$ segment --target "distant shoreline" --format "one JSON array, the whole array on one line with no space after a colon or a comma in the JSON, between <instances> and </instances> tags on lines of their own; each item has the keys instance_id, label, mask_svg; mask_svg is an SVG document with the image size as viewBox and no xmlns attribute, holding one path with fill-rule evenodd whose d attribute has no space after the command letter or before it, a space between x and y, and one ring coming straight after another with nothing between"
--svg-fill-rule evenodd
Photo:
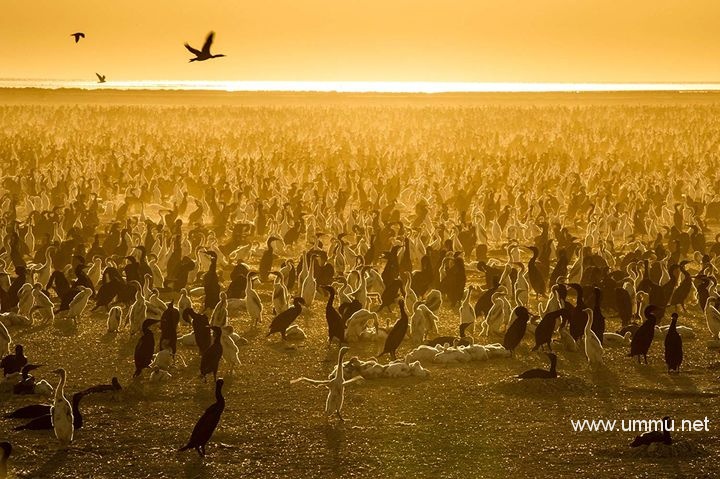
<instances>
[{"instance_id":1,"label":"distant shoreline","mask_svg":"<svg viewBox=\"0 0 720 479\"><path fill-rule=\"evenodd\" d=\"M160 89L74 88L0 87L0 104L107 104L190 105L250 105L361 104L365 103L384 104L477 106L499 104L570 104L710 104L720 103L720 90L602 91L509 92L449 92L427 93L367 92L298 91L244 91Z\"/></svg>"}]
</instances>

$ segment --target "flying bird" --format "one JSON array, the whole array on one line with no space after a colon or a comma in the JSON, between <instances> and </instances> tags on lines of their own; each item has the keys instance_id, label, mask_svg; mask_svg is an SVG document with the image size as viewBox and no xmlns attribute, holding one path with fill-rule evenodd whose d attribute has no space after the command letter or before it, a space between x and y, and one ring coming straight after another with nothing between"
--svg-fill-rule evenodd
<instances>
[{"instance_id":1,"label":"flying bird","mask_svg":"<svg viewBox=\"0 0 720 479\"><path fill-rule=\"evenodd\" d=\"M80 39L81 38L85 38L85 34L82 32L77 32L72 34L69 36L73 36L75 39L75 43L78 43Z\"/></svg>"},{"instance_id":2,"label":"flying bird","mask_svg":"<svg viewBox=\"0 0 720 479\"><path fill-rule=\"evenodd\" d=\"M106 76L98 73L96 73L96 75L98 79L98 83L105 83L106 81Z\"/></svg>"},{"instance_id":3,"label":"flying bird","mask_svg":"<svg viewBox=\"0 0 720 479\"><path fill-rule=\"evenodd\" d=\"M198 61L203 61L214 58L224 57L224 54L218 54L212 55L210 51L211 46L213 42L214 36L214 32L210 32L207 37L201 51L194 48L187 43L184 44L187 50L194 54L196 57L189 60L189 62Z\"/></svg>"}]
</instances>

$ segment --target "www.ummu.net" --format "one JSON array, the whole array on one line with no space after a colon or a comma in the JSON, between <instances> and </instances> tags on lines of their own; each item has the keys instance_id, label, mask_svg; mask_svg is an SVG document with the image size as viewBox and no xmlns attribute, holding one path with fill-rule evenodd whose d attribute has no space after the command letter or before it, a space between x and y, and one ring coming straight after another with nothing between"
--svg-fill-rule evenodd
<instances>
[{"instance_id":1,"label":"www.ummu.net","mask_svg":"<svg viewBox=\"0 0 720 479\"><path fill-rule=\"evenodd\" d=\"M619 420L576 420L570 419L573 430L576 432L591 431L589 432L604 432L623 431L627 432L672 431L676 431L676 421L672 419L665 421L661 419L653 420L627 419ZM683 419L678 421L678 431L692 431L696 432L709 431L709 420L706 416L703 420L693 420Z\"/></svg>"}]
</instances>

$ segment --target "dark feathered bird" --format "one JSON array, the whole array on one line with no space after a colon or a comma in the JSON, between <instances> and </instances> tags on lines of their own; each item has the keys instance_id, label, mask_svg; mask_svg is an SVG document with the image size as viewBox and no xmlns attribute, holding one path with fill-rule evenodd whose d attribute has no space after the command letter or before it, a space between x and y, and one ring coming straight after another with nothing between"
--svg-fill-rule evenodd
<instances>
[{"instance_id":1,"label":"dark feathered bird","mask_svg":"<svg viewBox=\"0 0 720 479\"><path fill-rule=\"evenodd\" d=\"M532 349L532 351L536 351L542 346L547 346L551 352L552 337L556 327L557 319L566 315L566 309L560 309L555 311L545 314L535 329L535 345Z\"/></svg>"},{"instance_id":2,"label":"dark feathered bird","mask_svg":"<svg viewBox=\"0 0 720 479\"><path fill-rule=\"evenodd\" d=\"M345 342L344 333L345 327L345 323L337 310L335 309L333 304L336 293L335 289L331 286L322 286L328 292L329 296L326 306L325 314L328 327L328 331L329 343L331 343L333 339L337 339L341 344Z\"/></svg>"},{"instance_id":3,"label":"dark feathered bird","mask_svg":"<svg viewBox=\"0 0 720 479\"><path fill-rule=\"evenodd\" d=\"M37 416L27 423L23 425L15 427L13 430L17 431L28 430L49 430L53 429L51 406L48 404L46 414ZM85 392L77 392L72 397L72 401L73 425L75 430L82 428L83 424L83 418L79 409L80 400L85 396ZM39 407L37 409L39 412Z\"/></svg>"},{"instance_id":4,"label":"dark feathered bird","mask_svg":"<svg viewBox=\"0 0 720 479\"><path fill-rule=\"evenodd\" d=\"M221 290L217 273L217 253L216 252L209 250L202 252L210 258L210 263L208 271L203 275L203 286L205 294L204 301L204 311L211 310L216 306L220 299L219 295Z\"/></svg>"},{"instance_id":5,"label":"dark feathered bird","mask_svg":"<svg viewBox=\"0 0 720 479\"><path fill-rule=\"evenodd\" d=\"M5 356L0 362L0 366L3 370L3 375L5 376L16 373L21 372L22 368L26 365L28 361L24 354L23 346L18 343L15 347L15 353Z\"/></svg>"},{"instance_id":6,"label":"dark feathered bird","mask_svg":"<svg viewBox=\"0 0 720 479\"><path fill-rule=\"evenodd\" d=\"M222 357L223 347L222 349L221 339L222 331L220 327L213 326L211 328L213 336L213 343L202 353L200 365L200 375L204 381L206 375L212 373L214 378L217 379L217 374L220 360Z\"/></svg>"},{"instance_id":7,"label":"dark feathered bird","mask_svg":"<svg viewBox=\"0 0 720 479\"><path fill-rule=\"evenodd\" d=\"M587 323L587 315L584 311L587 307L584 302L582 285L573 283L568 285L576 291L577 297L576 305L570 309L569 326L569 330L570 334L575 341L579 340L583 335L585 326Z\"/></svg>"},{"instance_id":8,"label":"dark feathered bird","mask_svg":"<svg viewBox=\"0 0 720 479\"><path fill-rule=\"evenodd\" d=\"M657 320L655 315L656 307L652 305L650 305L645 308L644 313L645 317L647 318L637 330L632 337L629 356L631 357L638 356L638 363L640 363L640 355L642 355L647 365L647 354L654 338L655 328Z\"/></svg>"},{"instance_id":9,"label":"dark feathered bird","mask_svg":"<svg viewBox=\"0 0 720 479\"><path fill-rule=\"evenodd\" d=\"M160 333L159 350L169 348L175 355L177 347L177 330L180 318L180 312L174 306L172 301L167 303L167 308L162 314L160 320Z\"/></svg>"},{"instance_id":10,"label":"dark feathered bird","mask_svg":"<svg viewBox=\"0 0 720 479\"><path fill-rule=\"evenodd\" d=\"M188 317L192 318L191 324L196 344L198 348L198 351L201 355L206 349L210 347L212 341L211 337L211 333L208 316L196 312L191 308L186 308L183 313L183 319L187 322L189 322Z\"/></svg>"},{"instance_id":11,"label":"dark feathered bird","mask_svg":"<svg viewBox=\"0 0 720 479\"><path fill-rule=\"evenodd\" d=\"M190 59L189 62L199 61L203 61L214 58L224 57L224 54L211 54L210 49L213 42L214 36L214 32L210 32L207 37L205 42L202 48L202 50L198 50L186 43L184 45L188 51L195 55L195 58Z\"/></svg>"},{"instance_id":12,"label":"dark feathered bird","mask_svg":"<svg viewBox=\"0 0 720 479\"><path fill-rule=\"evenodd\" d=\"M508 350L513 354L514 350L520 343L525 334L530 316L528 310L523 306L518 306L513 310L512 314L515 318L509 325L503 339L503 347Z\"/></svg>"},{"instance_id":13,"label":"dark feathered bird","mask_svg":"<svg viewBox=\"0 0 720 479\"><path fill-rule=\"evenodd\" d=\"M682 338L677 331L678 314L673 312L670 326L665 337L664 344L664 356L666 364L668 368L668 372L673 371L678 372L683 359L683 349Z\"/></svg>"},{"instance_id":14,"label":"dark feathered bird","mask_svg":"<svg viewBox=\"0 0 720 479\"><path fill-rule=\"evenodd\" d=\"M286 329L295 321L302 311L302 307L306 302L300 297L293 297L293 307L290 308L274 317L270 325L270 329L267 337L275 333L281 333L282 339L286 339Z\"/></svg>"},{"instance_id":15,"label":"dark feathered bird","mask_svg":"<svg viewBox=\"0 0 720 479\"><path fill-rule=\"evenodd\" d=\"M557 365L557 356L553 353L546 353L550 361L550 370L539 369L537 368L528 370L516 376L520 379L546 379L557 378L556 363Z\"/></svg>"},{"instance_id":16,"label":"dark feathered bird","mask_svg":"<svg viewBox=\"0 0 720 479\"><path fill-rule=\"evenodd\" d=\"M49 404L36 404L22 407L4 415L3 417L6 419L29 419L39 417L50 413L51 405Z\"/></svg>"},{"instance_id":17,"label":"dark feathered bird","mask_svg":"<svg viewBox=\"0 0 720 479\"><path fill-rule=\"evenodd\" d=\"M86 388L83 392L86 395L94 393L98 393L114 391L119 391L123 389L118 380L117 377L113 377L110 384L102 384Z\"/></svg>"},{"instance_id":18,"label":"dark feathered bird","mask_svg":"<svg viewBox=\"0 0 720 479\"><path fill-rule=\"evenodd\" d=\"M621 287L617 287L615 291L616 308L621 321L621 325L624 327L630 323L632 319L632 311L633 307L632 300L628 291Z\"/></svg>"},{"instance_id":19,"label":"dark feathered bird","mask_svg":"<svg viewBox=\"0 0 720 479\"><path fill-rule=\"evenodd\" d=\"M81 38L85 39L85 34L82 32L77 32L70 35L70 36L74 37L75 41L75 43L78 43Z\"/></svg>"},{"instance_id":20,"label":"dark feathered bird","mask_svg":"<svg viewBox=\"0 0 720 479\"><path fill-rule=\"evenodd\" d=\"M388 334L382 351L378 356L378 358L386 354L390 354L392 359L396 360L396 351L408 332L409 319L405 307L405 302L401 298L398 302L400 309L400 318L395 323Z\"/></svg>"},{"instance_id":21,"label":"dark feathered bird","mask_svg":"<svg viewBox=\"0 0 720 479\"><path fill-rule=\"evenodd\" d=\"M38 368L42 365L26 364L21 371L21 380L17 384L13 385L13 394L34 394L35 390L35 378L28 373Z\"/></svg>"},{"instance_id":22,"label":"dark feathered bird","mask_svg":"<svg viewBox=\"0 0 720 479\"><path fill-rule=\"evenodd\" d=\"M197 422L192 432L188 443L178 451L184 451L190 449L195 449L201 457L205 457L205 449L206 445L212 436L219 422L225 407L225 400L222 394L223 379L217 379L215 390L216 402L206 409L206 410Z\"/></svg>"},{"instance_id":23,"label":"dark feathered bird","mask_svg":"<svg viewBox=\"0 0 720 479\"><path fill-rule=\"evenodd\" d=\"M152 332L149 328L160 321L151 319L147 319L143 322L142 329L142 335L137 342L134 353L135 372L133 376L136 377L140 375L143 369L147 368L151 364L155 347L154 336Z\"/></svg>"},{"instance_id":24,"label":"dark feathered bird","mask_svg":"<svg viewBox=\"0 0 720 479\"><path fill-rule=\"evenodd\" d=\"M537 297L546 295L546 280L537 263L539 252L538 248L534 246L528 246L527 248L532 252L532 256L528 263L528 279L531 286Z\"/></svg>"},{"instance_id":25,"label":"dark feathered bird","mask_svg":"<svg viewBox=\"0 0 720 479\"><path fill-rule=\"evenodd\" d=\"M359 300L353 298L350 302L346 302L339 305L338 310L340 314L344 324L346 324L349 318L356 312L363 308Z\"/></svg>"},{"instance_id":26,"label":"dark feathered bird","mask_svg":"<svg viewBox=\"0 0 720 479\"><path fill-rule=\"evenodd\" d=\"M106 76L104 75L102 75L96 72L97 73L95 73L98 79L98 83L105 83L106 81Z\"/></svg>"},{"instance_id":27,"label":"dark feathered bird","mask_svg":"<svg viewBox=\"0 0 720 479\"><path fill-rule=\"evenodd\" d=\"M262 282L266 282L271 271L273 263L275 256L273 245L274 241L278 241L281 239L275 236L270 236L267 240L266 244L267 246L266 250L264 251L259 263L259 277Z\"/></svg>"},{"instance_id":28,"label":"dark feathered bird","mask_svg":"<svg viewBox=\"0 0 720 479\"><path fill-rule=\"evenodd\" d=\"M630 445L630 447L638 447L644 445L649 445L653 443L662 443L666 445L672 444L672 440L670 432L671 426L669 422L670 418L666 416L662 419L663 426L661 431L652 431L646 432L636 437Z\"/></svg>"}]
</instances>

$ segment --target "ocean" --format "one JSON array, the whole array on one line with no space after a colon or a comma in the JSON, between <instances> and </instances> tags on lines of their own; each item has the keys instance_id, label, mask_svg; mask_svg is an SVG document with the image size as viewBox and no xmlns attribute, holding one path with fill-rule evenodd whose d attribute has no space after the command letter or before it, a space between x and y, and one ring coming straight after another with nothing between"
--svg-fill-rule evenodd
<instances>
[{"instance_id":1,"label":"ocean","mask_svg":"<svg viewBox=\"0 0 720 479\"><path fill-rule=\"evenodd\" d=\"M87 80L0 79L0 88L76 89L91 90L105 89L116 90L166 90L252 92L327 92L360 93L370 92L381 93L503 93L507 92L530 93L585 92L689 92L720 91L720 83L489 83L457 82L368 82L346 81L339 82L327 81L184 81L166 80L134 81L114 81L110 79L105 83Z\"/></svg>"}]
</instances>

